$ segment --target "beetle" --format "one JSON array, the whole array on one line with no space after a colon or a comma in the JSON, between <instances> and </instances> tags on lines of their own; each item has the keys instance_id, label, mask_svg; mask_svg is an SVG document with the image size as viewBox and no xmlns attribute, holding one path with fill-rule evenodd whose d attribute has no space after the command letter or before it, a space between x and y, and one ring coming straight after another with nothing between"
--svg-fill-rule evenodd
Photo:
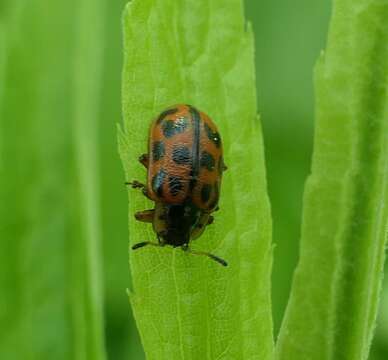
<instances>
[{"instance_id":1,"label":"beetle","mask_svg":"<svg viewBox=\"0 0 388 360\"><path fill-rule=\"evenodd\" d=\"M134 213L136 220L153 224L153 228L157 236L158 242L143 241L132 246L133 250L141 248L147 245L158 246L170 245L174 247L180 247L184 250L193 254L207 256L226 267L228 263L217 256L207 252L192 250L189 246L190 241L199 237L204 231L207 225L211 224L214 220L211 214L218 209L222 175L227 168L224 163L221 138L216 126L209 116L190 105L178 104L165 109L151 124L149 135L148 153L140 156L139 161L147 168L147 184L136 181L125 183L141 190L146 197L155 202L155 208Z\"/></svg>"}]
</instances>

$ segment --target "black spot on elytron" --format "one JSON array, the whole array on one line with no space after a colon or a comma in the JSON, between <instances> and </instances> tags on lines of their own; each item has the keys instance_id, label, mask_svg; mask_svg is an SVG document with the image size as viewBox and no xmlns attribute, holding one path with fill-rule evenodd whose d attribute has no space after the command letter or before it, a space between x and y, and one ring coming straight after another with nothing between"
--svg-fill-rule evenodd
<instances>
[{"instance_id":1,"label":"black spot on elytron","mask_svg":"<svg viewBox=\"0 0 388 360\"><path fill-rule=\"evenodd\" d=\"M175 196L179 194L183 189L183 185L181 179L181 178L174 176L169 176L169 189L172 196Z\"/></svg>"},{"instance_id":2,"label":"black spot on elytron","mask_svg":"<svg viewBox=\"0 0 388 360\"><path fill-rule=\"evenodd\" d=\"M162 112L158 117L156 123L159 124L160 124L162 120L169 115L171 115L175 114L178 110L177 108L171 108L173 109L168 109Z\"/></svg>"},{"instance_id":3,"label":"black spot on elytron","mask_svg":"<svg viewBox=\"0 0 388 360\"><path fill-rule=\"evenodd\" d=\"M170 120L169 120L162 122L162 126L163 132L165 137L169 138L171 137L175 134L174 125L174 121Z\"/></svg>"},{"instance_id":4,"label":"black spot on elytron","mask_svg":"<svg viewBox=\"0 0 388 360\"><path fill-rule=\"evenodd\" d=\"M200 162L201 167L205 167L207 170L212 171L215 169L215 160L213 156L209 153L205 151L203 153L202 151Z\"/></svg>"},{"instance_id":5,"label":"black spot on elytron","mask_svg":"<svg viewBox=\"0 0 388 360\"><path fill-rule=\"evenodd\" d=\"M157 173L152 179L152 189L160 198L163 194L163 185L167 172L162 169L157 172Z\"/></svg>"},{"instance_id":6,"label":"black spot on elytron","mask_svg":"<svg viewBox=\"0 0 388 360\"><path fill-rule=\"evenodd\" d=\"M175 163L181 165L187 165L191 163L191 154L189 148L183 145L175 145L172 152L172 158Z\"/></svg>"},{"instance_id":7,"label":"black spot on elytron","mask_svg":"<svg viewBox=\"0 0 388 360\"><path fill-rule=\"evenodd\" d=\"M213 196L213 198L208 207L209 209L213 209L217 207L219 196L219 184L217 183L215 183L213 187L214 191Z\"/></svg>"},{"instance_id":8,"label":"black spot on elytron","mask_svg":"<svg viewBox=\"0 0 388 360\"><path fill-rule=\"evenodd\" d=\"M202 186L201 193L201 199L203 203L207 203L209 201L212 190L212 186L209 184L205 184Z\"/></svg>"},{"instance_id":9,"label":"black spot on elytron","mask_svg":"<svg viewBox=\"0 0 388 360\"><path fill-rule=\"evenodd\" d=\"M205 123L204 125L206 133L209 139L215 144L217 148L219 148L221 144L221 139L219 134L217 131L213 132L213 130Z\"/></svg>"},{"instance_id":10,"label":"black spot on elytron","mask_svg":"<svg viewBox=\"0 0 388 360\"><path fill-rule=\"evenodd\" d=\"M166 138L169 138L177 134L181 133L185 131L188 125L188 121L186 117L182 117L172 121L174 120L167 120L163 121L162 126L163 133Z\"/></svg>"},{"instance_id":11,"label":"black spot on elytron","mask_svg":"<svg viewBox=\"0 0 388 360\"><path fill-rule=\"evenodd\" d=\"M161 141L155 141L153 144L152 154L154 162L155 161L157 161L161 159L165 154L165 146L163 142Z\"/></svg>"}]
</instances>

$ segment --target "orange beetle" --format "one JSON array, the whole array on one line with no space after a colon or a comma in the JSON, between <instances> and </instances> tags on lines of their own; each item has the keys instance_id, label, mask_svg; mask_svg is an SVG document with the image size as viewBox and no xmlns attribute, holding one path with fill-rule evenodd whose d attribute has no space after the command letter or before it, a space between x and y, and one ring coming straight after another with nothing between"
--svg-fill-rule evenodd
<instances>
[{"instance_id":1,"label":"orange beetle","mask_svg":"<svg viewBox=\"0 0 388 360\"><path fill-rule=\"evenodd\" d=\"M205 255L225 266L228 264L222 259L210 253L191 250L188 243L202 234L206 226L213 222L212 212L218 210L218 205L222 175L226 167L223 160L223 154L221 138L213 121L204 113L189 105L180 104L171 107L162 112L152 124L150 129L148 154L144 154L138 159L147 169L147 185L143 184L137 181L126 183L133 187L142 189L144 195L155 202L155 209L136 212L135 218L140 221L151 223L157 235L158 243L146 241L134 245L131 249L137 249L147 245L161 246L170 245L198 255Z\"/></svg>"}]
</instances>

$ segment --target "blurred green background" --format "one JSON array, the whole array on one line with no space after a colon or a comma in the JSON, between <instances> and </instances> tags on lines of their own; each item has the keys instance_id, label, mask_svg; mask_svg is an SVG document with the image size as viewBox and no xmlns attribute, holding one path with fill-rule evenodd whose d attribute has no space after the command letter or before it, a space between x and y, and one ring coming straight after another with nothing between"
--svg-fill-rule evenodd
<instances>
[{"instance_id":1,"label":"blurred green background","mask_svg":"<svg viewBox=\"0 0 388 360\"><path fill-rule=\"evenodd\" d=\"M1 237L0 272L0 359L17 359L7 349L29 343L53 341L52 347L66 347L65 340L72 337L62 330L66 306L60 289L78 278L76 274L67 277L65 265L59 269L54 254L66 252L68 232L75 223L75 233L82 237L83 230L74 213L96 221L100 231L104 286L104 311L106 347L109 359L145 359L134 324L125 290L130 286L127 250L127 197L120 160L117 152L116 125L121 119L120 86L122 56L121 14L126 1L0 0L0 165L1 205L0 233ZM320 51L324 48L328 27L331 3L327 0L312 1L304 0L245 0L246 15L253 24L256 38L256 60L259 109L263 123L269 187L274 223L275 255L273 273L273 312L276 337L285 308L298 255L303 187L309 171L313 131L313 67ZM388 286L385 287L371 359L388 359ZM43 344L41 356L28 358L52 359L55 350L47 350ZM72 199L87 202L86 208L72 208ZM24 319L46 321L46 325L32 324L23 325ZM18 342L15 338L36 332L36 337ZM40 289L52 285L48 298L43 296ZM77 138L81 133L89 139L82 145ZM69 251L86 251L73 244ZM72 359L71 355L62 354L58 359ZM84 175L76 165L88 167ZM83 155L78 158L73 154L78 148ZM23 279L32 279L28 285L21 284ZM44 244L38 233L44 229ZM97 151L96 164L90 157ZM80 179L77 184L73 184L73 176ZM53 315L45 316L45 308ZM88 194L94 199L90 204ZM54 216L47 218L47 211ZM85 264L77 264L81 270Z\"/></svg>"}]
</instances>

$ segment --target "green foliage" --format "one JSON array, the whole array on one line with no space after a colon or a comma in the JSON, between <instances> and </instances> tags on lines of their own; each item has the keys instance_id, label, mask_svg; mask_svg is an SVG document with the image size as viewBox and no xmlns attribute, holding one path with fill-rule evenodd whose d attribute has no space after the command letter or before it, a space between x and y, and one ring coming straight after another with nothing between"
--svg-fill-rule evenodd
<instances>
[{"instance_id":1,"label":"green foliage","mask_svg":"<svg viewBox=\"0 0 388 360\"><path fill-rule=\"evenodd\" d=\"M0 0L0 358L9 360L104 359L103 314L105 318L107 352L111 360L144 359L130 313L125 289L128 285L126 191L115 136L120 114L121 29L120 16L126 0L68 1L34 0ZM271 359L272 345L269 298L270 226L264 179L260 125L255 121L256 111L252 60L253 42L250 28L246 34L239 1L158 0L152 8L150 0L136 0L125 21L137 18L127 26L126 100L126 132L122 144L128 179L144 179L145 171L135 160L146 148L146 132L152 118L166 105L187 100L210 114L220 126L225 143L229 170L225 173L221 209L216 215L216 221L192 247L212 251L230 261L226 269L209 260L183 254L179 249L144 249L132 255L135 312L148 358L184 358L231 359ZM306 192L301 263L295 277L293 294L278 345L278 359L366 359L373 328L383 248L383 224L386 219L386 139L387 67L387 0L337 1L327 51L317 70L318 120L313 173ZM246 12L255 29L260 110L264 124L266 156L275 231L276 255L273 279L273 316L278 327L288 295L289 280L297 255L300 195L310 159L312 115L311 63L322 46L329 10L329 1L285 0L281 5L271 0L246 0ZM371 360L388 359L388 293L386 285ZM132 222L133 213L152 205L132 189L130 193L131 242L155 237L149 226ZM103 240L105 304L102 310L99 243Z\"/></svg>"},{"instance_id":2,"label":"green foliage","mask_svg":"<svg viewBox=\"0 0 388 360\"><path fill-rule=\"evenodd\" d=\"M312 173L307 182L305 195L300 262L295 274L291 296L277 346L277 358L290 360L317 359L367 359L375 325L376 311L381 281L388 222L388 124L387 120L388 80L388 1L362 0L357 1L337 0L334 7L326 53L321 56L316 69L317 118Z\"/></svg>"},{"instance_id":3,"label":"green foliage","mask_svg":"<svg viewBox=\"0 0 388 360\"><path fill-rule=\"evenodd\" d=\"M98 112L101 64L100 26L102 10L100 1L79 1L76 13L68 2L50 2L42 0L32 2L16 1L8 3L6 17L0 25L0 72L1 76L0 107L0 282L0 359L104 359L99 243L100 239L98 194L97 137L96 119Z\"/></svg>"},{"instance_id":4,"label":"green foliage","mask_svg":"<svg viewBox=\"0 0 388 360\"><path fill-rule=\"evenodd\" d=\"M218 359L241 358L270 359L272 355L272 329L269 291L269 281L272 255L270 246L271 230L270 212L266 189L261 130L257 117L252 35L250 27L245 30L241 1L212 1L134 0L128 6L124 14L125 48L123 87L124 130L120 135L120 151L128 180L145 180L145 170L137 161L138 156L147 151L147 134L152 119L167 106L176 103L191 103L211 115L219 127L225 146L225 159L230 168L224 175L220 210L215 216L215 222L201 237L192 244L193 248L212 251L228 261L230 267L224 268L206 258L199 258L171 248L147 248L130 253L133 290L130 296L134 313L148 360L195 358ZM129 189L129 228L131 244L149 239L154 240L155 236L150 225L137 222L132 218L135 211L151 208L152 204L140 192Z\"/></svg>"}]
</instances>

